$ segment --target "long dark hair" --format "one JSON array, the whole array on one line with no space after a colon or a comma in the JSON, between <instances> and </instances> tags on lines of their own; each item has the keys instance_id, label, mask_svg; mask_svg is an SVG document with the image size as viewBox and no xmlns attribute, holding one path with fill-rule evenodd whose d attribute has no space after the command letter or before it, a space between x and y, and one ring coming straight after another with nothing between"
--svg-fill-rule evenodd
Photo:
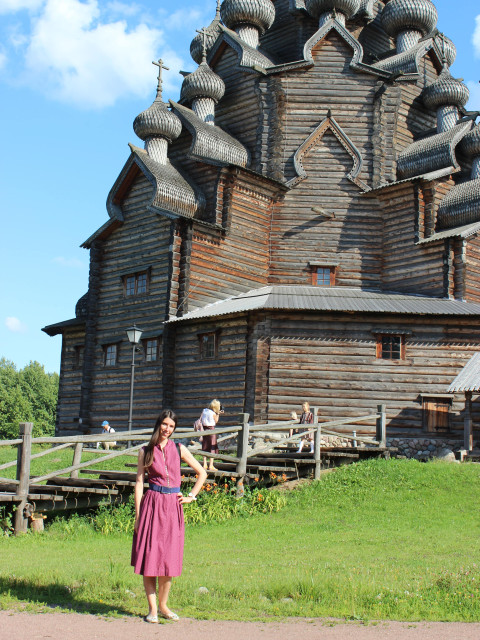
<instances>
[{"instance_id":1,"label":"long dark hair","mask_svg":"<svg viewBox=\"0 0 480 640\"><path fill-rule=\"evenodd\" d=\"M169 409L164 409L161 413L157 419L155 425L153 433L149 442L145 449L144 454L144 468L147 468L151 466L153 462L154 449L158 443L160 439L161 435L160 431L160 427L163 422L165 418L169 418L174 421L174 432L177 426L177 415L173 411Z\"/></svg>"}]
</instances>

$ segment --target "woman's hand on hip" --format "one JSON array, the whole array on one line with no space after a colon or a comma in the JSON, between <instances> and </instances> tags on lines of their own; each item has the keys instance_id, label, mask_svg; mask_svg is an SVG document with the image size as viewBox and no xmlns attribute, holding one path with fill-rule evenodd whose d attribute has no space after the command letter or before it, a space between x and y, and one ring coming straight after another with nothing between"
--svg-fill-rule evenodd
<instances>
[{"instance_id":1,"label":"woman's hand on hip","mask_svg":"<svg viewBox=\"0 0 480 640\"><path fill-rule=\"evenodd\" d=\"M177 495L179 503L182 504L188 504L196 500L196 498L191 496L185 496L181 493L178 493Z\"/></svg>"}]
</instances>

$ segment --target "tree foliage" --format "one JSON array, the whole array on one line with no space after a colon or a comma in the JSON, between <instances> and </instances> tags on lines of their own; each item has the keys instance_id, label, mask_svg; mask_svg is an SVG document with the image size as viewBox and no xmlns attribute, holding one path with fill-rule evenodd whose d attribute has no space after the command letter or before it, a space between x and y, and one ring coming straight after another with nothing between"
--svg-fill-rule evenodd
<instances>
[{"instance_id":1,"label":"tree foliage","mask_svg":"<svg viewBox=\"0 0 480 640\"><path fill-rule=\"evenodd\" d=\"M54 435L57 400L58 396L59 377L57 373L45 373L44 366L33 360L22 369L18 370L13 362L0 357L0 439L10 439L18 437L18 426L20 422L33 422L34 426L33 431L34 436L49 435Z\"/></svg>"}]
</instances>

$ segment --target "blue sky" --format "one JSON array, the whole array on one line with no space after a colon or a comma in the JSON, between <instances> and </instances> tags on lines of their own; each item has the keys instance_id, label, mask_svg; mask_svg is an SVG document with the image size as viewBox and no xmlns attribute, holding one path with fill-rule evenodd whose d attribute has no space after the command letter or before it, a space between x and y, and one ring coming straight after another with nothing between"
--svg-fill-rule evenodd
<instances>
[{"instance_id":1,"label":"blue sky","mask_svg":"<svg viewBox=\"0 0 480 640\"><path fill-rule=\"evenodd\" d=\"M162 57L171 70L164 73L164 98L177 99L182 78L177 71L196 68L189 54L189 44L197 29L208 24L215 14L216 0L177 0L172 4L162 0L0 0L0 80L2 111L0 171L2 226L0 237L1 292L0 299L0 354L21 367L34 359L45 365L47 371L59 371L61 338L50 338L40 330L43 326L74 317L75 302L87 291L89 254L78 246L106 221L105 199L129 154L127 142L141 145L132 130L134 116L150 105L154 97L157 70L150 62ZM451 73L464 79L472 92L468 108L480 110L480 7L477 0L434 0L439 14L438 27L457 44L457 58Z\"/></svg>"}]
</instances>

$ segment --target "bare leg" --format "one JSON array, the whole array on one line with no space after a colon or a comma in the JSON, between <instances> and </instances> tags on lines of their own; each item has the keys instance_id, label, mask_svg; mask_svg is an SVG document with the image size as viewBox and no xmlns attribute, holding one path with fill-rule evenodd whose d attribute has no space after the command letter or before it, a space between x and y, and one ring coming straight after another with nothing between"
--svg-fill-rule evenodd
<instances>
[{"instance_id":1,"label":"bare leg","mask_svg":"<svg viewBox=\"0 0 480 640\"><path fill-rule=\"evenodd\" d=\"M149 609L149 615L153 616L157 616L156 590L156 577L143 576L144 587L148 603ZM160 577L159 580L160 583Z\"/></svg>"},{"instance_id":2,"label":"bare leg","mask_svg":"<svg viewBox=\"0 0 480 640\"><path fill-rule=\"evenodd\" d=\"M204 469L207 469L207 458L205 455L203 458L203 465Z\"/></svg>"},{"instance_id":3,"label":"bare leg","mask_svg":"<svg viewBox=\"0 0 480 640\"><path fill-rule=\"evenodd\" d=\"M172 613L167 605L168 598L172 582L172 577L166 576L158 576L158 590L159 608L161 613L167 615Z\"/></svg>"}]
</instances>

